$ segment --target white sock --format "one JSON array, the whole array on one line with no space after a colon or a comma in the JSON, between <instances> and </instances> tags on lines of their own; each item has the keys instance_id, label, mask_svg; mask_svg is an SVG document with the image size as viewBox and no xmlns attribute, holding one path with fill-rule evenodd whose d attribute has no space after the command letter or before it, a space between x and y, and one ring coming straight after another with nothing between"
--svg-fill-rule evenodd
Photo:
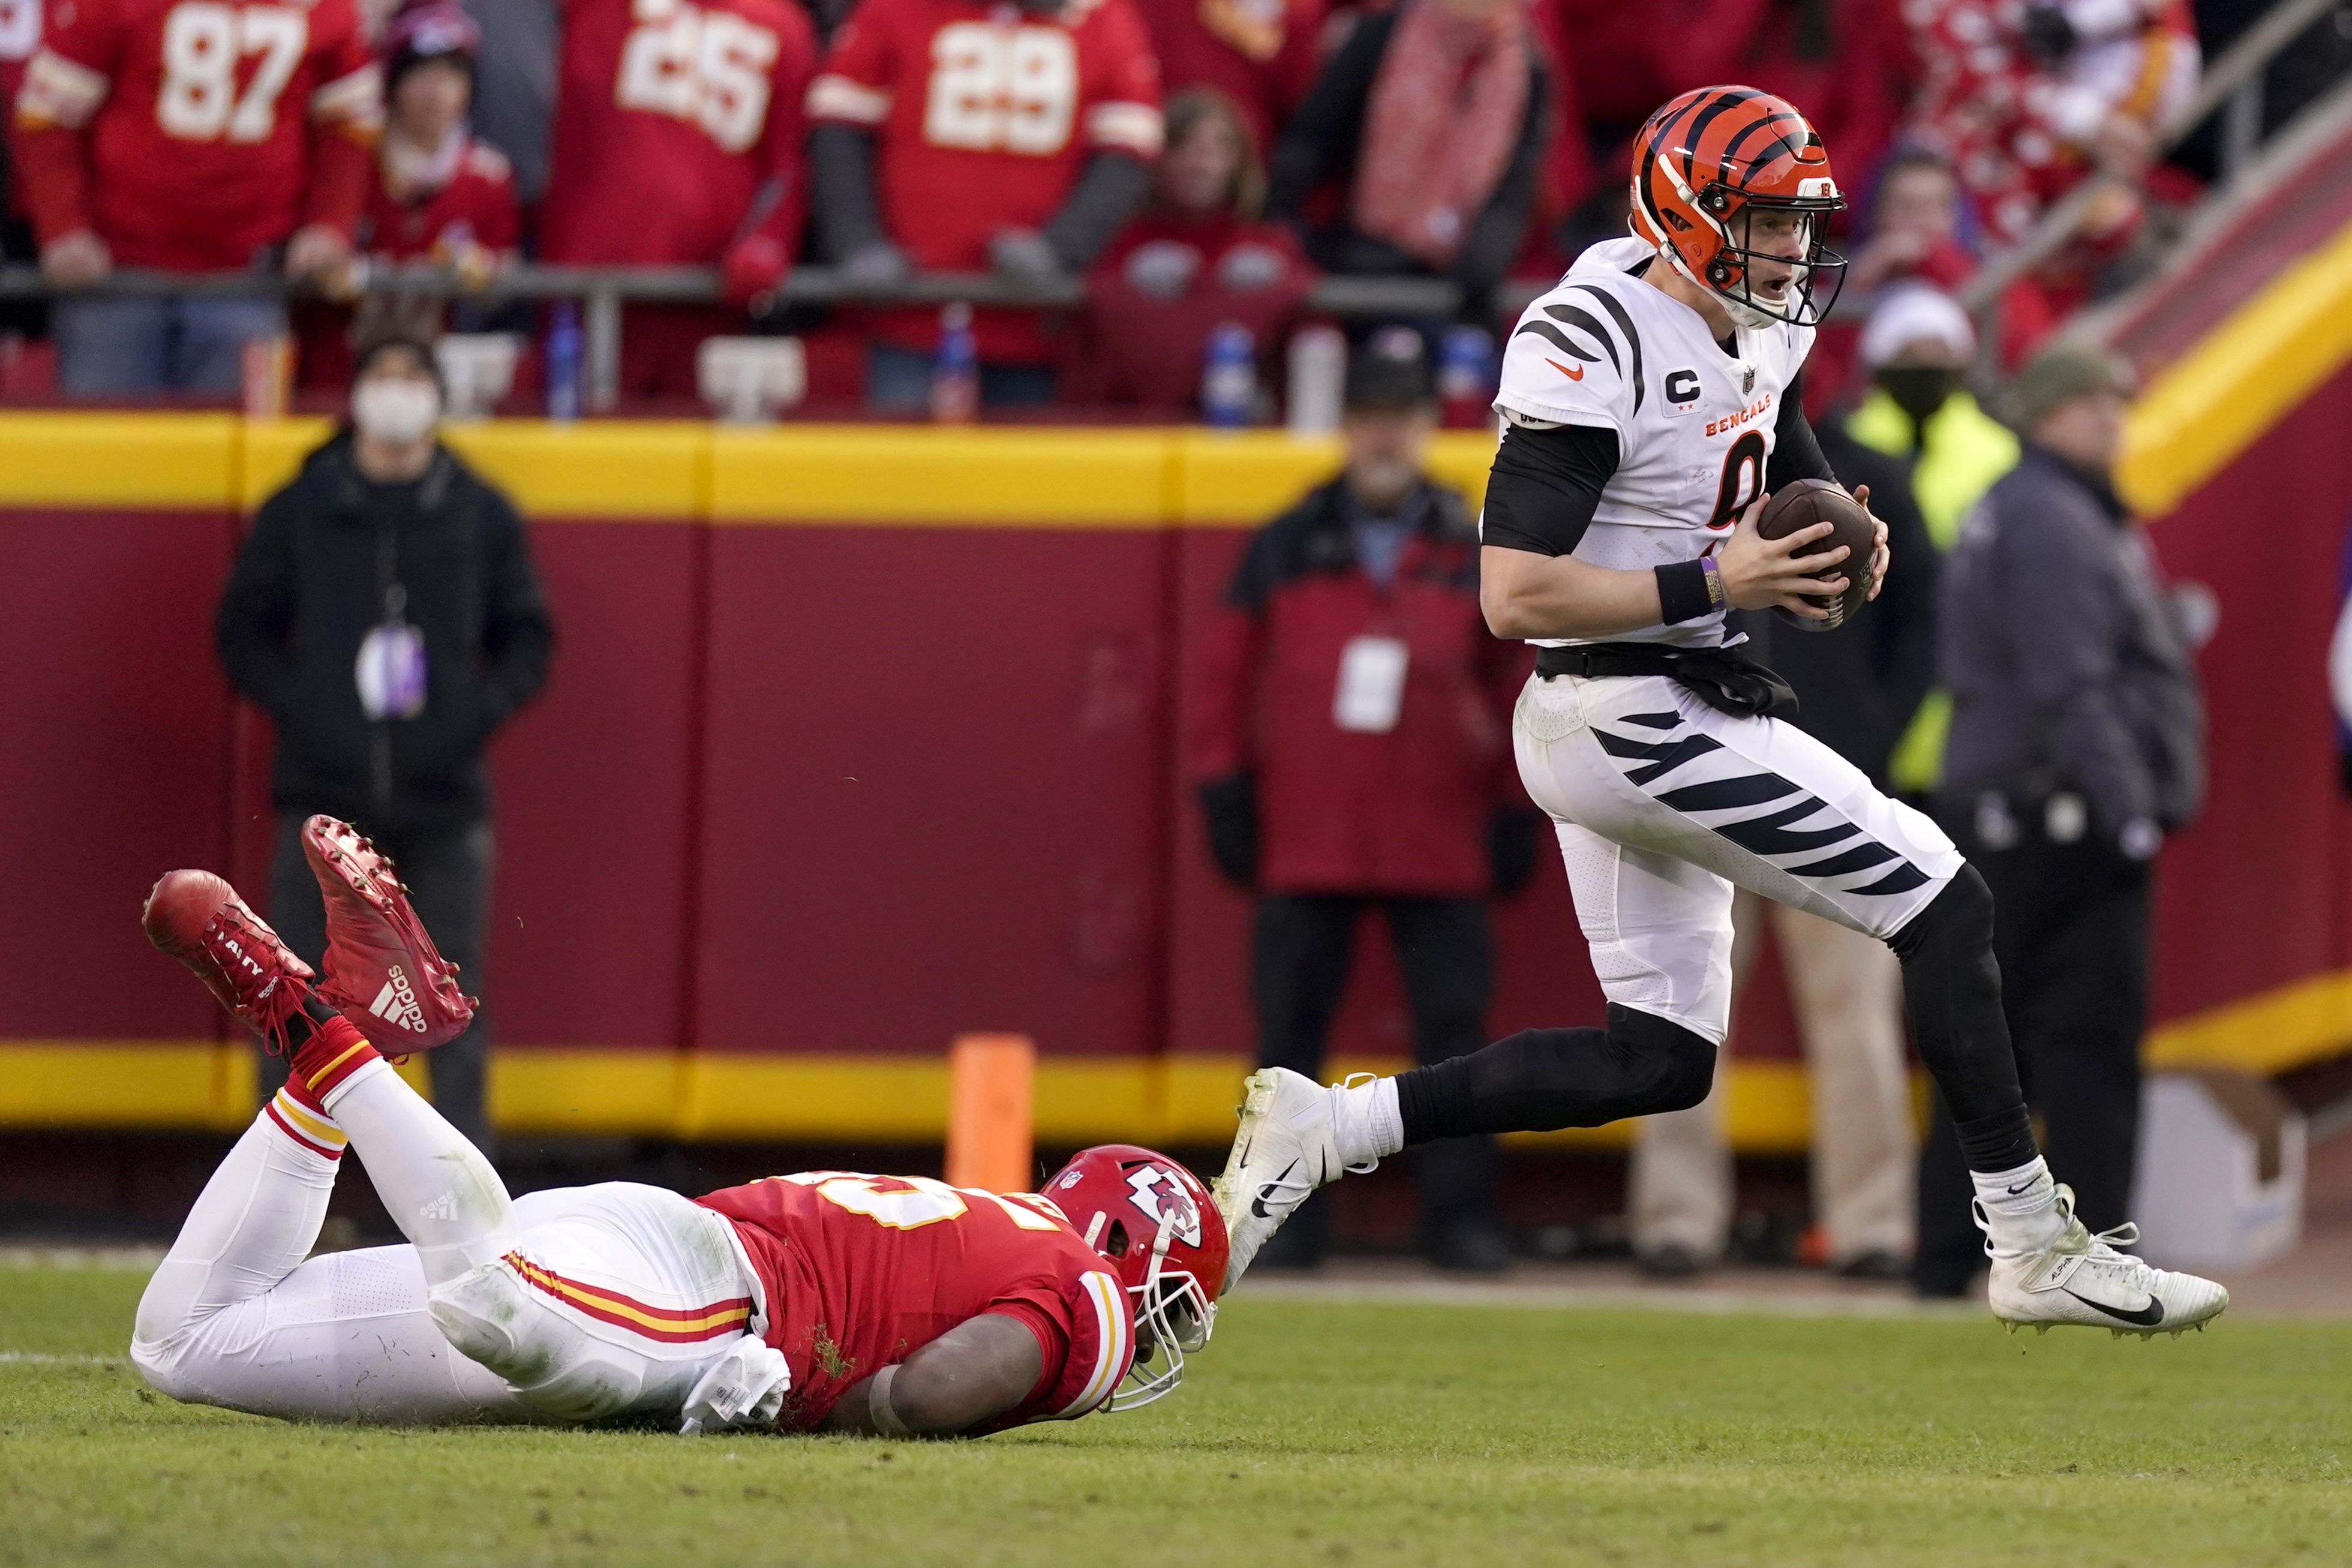
<instances>
[{"instance_id":1,"label":"white sock","mask_svg":"<svg viewBox=\"0 0 2352 1568\"><path fill-rule=\"evenodd\" d=\"M1978 1200L1984 1209L1987 1232L1997 1253L2011 1255L2039 1250L2053 1244L2065 1232L2066 1219L2056 1205L2056 1186L2044 1160L2039 1157L2013 1170L1998 1173L1970 1172Z\"/></svg>"},{"instance_id":2,"label":"white sock","mask_svg":"<svg viewBox=\"0 0 2352 1568\"><path fill-rule=\"evenodd\" d=\"M1350 1167L1366 1166L1387 1155L1401 1152L1404 1147L1396 1079L1384 1076L1367 1083L1334 1087L1332 1093L1336 1144L1342 1164Z\"/></svg>"},{"instance_id":3,"label":"white sock","mask_svg":"<svg viewBox=\"0 0 2352 1568\"><path fill-rule=\"evenodd\" d=\"M327 1108L351 1141L390 1215L419 1253L428 1284L441 1284L514 1249L520 1234L506 1189L484 1156L382 1060L368 1063L323 1097Z\"/></svg>"}]
</instances>

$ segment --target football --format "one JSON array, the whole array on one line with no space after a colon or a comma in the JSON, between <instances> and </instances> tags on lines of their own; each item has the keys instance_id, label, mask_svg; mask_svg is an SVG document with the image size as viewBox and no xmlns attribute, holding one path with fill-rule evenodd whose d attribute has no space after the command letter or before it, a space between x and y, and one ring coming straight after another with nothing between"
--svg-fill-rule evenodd
<instances>
[{"instance_id":1,"label":"football","mask_svg":"<svg viewBox=\"0 0 2352 1568\"><path fill-rule=\"evenodd\" d=\"M1829 631L1843 626L1864 602L1869 589L1867 568L1874 544L1874 528L1868 510L1841 486L1831 480L1806 479L1791 482L1773 495L1759 520L1759 533L1767 540L1778 540L1820 521L1832 522L1835 531L1799 554L1799 558L1846 547L1852 552L1832 571L1847 576L1849 586L1833 599L1815 598L1832 611L1827 619L1807 619L1777 606L1774 613L1786 622L1807 631Z\"/></svg>"}]
</instances>

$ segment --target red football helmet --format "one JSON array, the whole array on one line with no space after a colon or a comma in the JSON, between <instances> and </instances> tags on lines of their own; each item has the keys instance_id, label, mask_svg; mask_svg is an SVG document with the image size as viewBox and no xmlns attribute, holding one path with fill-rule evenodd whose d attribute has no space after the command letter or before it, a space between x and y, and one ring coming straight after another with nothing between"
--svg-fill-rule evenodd
<instances>
[{"instance_id":1,"label":"red football helmet","mask_svg":"<svg viewBox=\"0 0 2352 1568\"><path fill-rule=\"evenodd\" d=\"M1843 277L1846 259L1825 247L1824 226L1829 215L1844 207L1825 148L1810 122L1788 101L1748 87L1721 85L1687 92L1657 110L1634 138L1631 193L1633 231L1656 247L1680 275L1721 299L1739 325L1760 328L1775 321L1812 325L1827 313ZM1796 239L1795 247L1759 247L1759 218ZM1780 294L1759 293L1753 271L1761 263ZM1776 274L1789 268L1785 286Z\"/></svg>"},{"instance_id":2,"label":"red football helmet","mask_svg":"<svg viewBox=\"0 0 2352 1568\"><path fill-rule=\"evenodd\" d=\"M1213 1333L1216 1293L1224 1276L1229 1247L1223 1226L1205 1186L1177 1160L1134 1145L1102 1145L1081 1151L1043 1187L1043 1194L1110 1264L1134 1301L1139 1341L1136 1361L1106 1407L1116 1412L1138 1407L1168 1394L1181 1382L1185 1354L1203 1348ZM1146 1363L1163 1361L1156 1373Z\"/></svg>"}]
</instances>

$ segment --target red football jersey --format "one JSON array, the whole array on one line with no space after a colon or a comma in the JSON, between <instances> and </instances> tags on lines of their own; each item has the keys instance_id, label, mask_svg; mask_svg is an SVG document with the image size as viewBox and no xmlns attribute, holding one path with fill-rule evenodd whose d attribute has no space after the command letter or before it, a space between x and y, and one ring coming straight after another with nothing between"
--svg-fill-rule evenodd
<instances>
[{"instance_id":1,"label":"red football jersey","mask_svg":"<svg viewBox=\"0 0 2352 1568\"><path fill-rule=\"evenodd\" d=\"M847 1387L982 1312L1008 1314L1031 1329L1044 1352L1041 1378L1025 1401L982 1428L992 1431L1035 1421L1076 1418L1100 1407L1125 1375L1135 1353L1132 1307L1118 1279L1046 1201L1031 1194L1003 1196L931 1180L819 1171L777 1177L709 1194L696 1201L732 1220L760 1277L767 1318L764 1340L786 1356L793 1381L778 1425L799 1431L817 1426Z\"/></svg>"},{"instance_id":2,"label":"red football jersey","mask_svg":"<svg viewBox=\"0 0 2352 1568\"><path fill-rule=\"evenodd\" d=\"M382 119L381 80L352 0L268 4L239 0L76 0L50 5L48 35L28 67L16 105L20 133L60 131L86 138L72 189L43 191L39 174L29 195L43 241L86 224L106 240L117 264L186 271L239 268L309 220L350 227L362 190L354 184L348 211L328 210L314 184L326 159L320 143L340 137L349 150L372 145Z\"/></svg>"},{"instance_id":3,"label":"red football jersey","mask_svg":"<svg viewBox=\"0 0 2352 1568\"><path fill-rule=\"evenodd\" d=\"M863 0L841 30L808 98L810 117L876 130L877 202L887 234L922 270L986 271L988 241L1000 229L1041 227L1065 201L1089 155L1104 149L1156 158L1162 136L1158 65L1146 30L1130 0L1072 0L1054 16L1025 11L1003 0ZM973 323L982 360L1036 363L1049 357L1028 313L982 310ZM937 334L936 310L885 312L877 330L893 341L928 350Z\"/></svg>"},{"instance_id":4,"label":"red football jersey","mask_svg":"<svg viewBox=\"0 0 2352 1568\"><path fill-rule=\"evenodd\" d=\"M404 198L393 195L381 163L357 237L357 247L365 252L404 260L434 257L445 245L453 249L465 240L511 257L520 243L520 218L511 166L503 153L484 142L467 141L446 180L409 190Z\"/></svg>"},{"instance_id":5,"label":"red football jersey","mask_svg":"<svg viewBox=\"0 0 2352 1568\"><path fill-rule=\"evenodd\" d=\"M803 102L816 51L813 30L800 6L786 0L564 0L562 51L548 187L540 210L541 257L554 263L715 264L733 240L760 231L794 247L805 205L802 145Z\"/></svg>"}]
</instances>

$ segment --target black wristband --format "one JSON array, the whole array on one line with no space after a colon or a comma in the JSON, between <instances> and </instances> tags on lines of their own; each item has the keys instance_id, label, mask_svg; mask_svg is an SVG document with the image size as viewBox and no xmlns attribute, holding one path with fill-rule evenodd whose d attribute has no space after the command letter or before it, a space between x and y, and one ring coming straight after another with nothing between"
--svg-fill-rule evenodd
<instances>
[{"instance_id":1,"label":"black wristband","mask_svg":"<svg viewBox=\"0 0 2352 1568\"><path fill-rule=\"evenodd\" d=\"M1705 563L1699 559L1654 567L1664 624L1672 625L1709 616L1720 608Z\"/></svg>"}]
</instances>

